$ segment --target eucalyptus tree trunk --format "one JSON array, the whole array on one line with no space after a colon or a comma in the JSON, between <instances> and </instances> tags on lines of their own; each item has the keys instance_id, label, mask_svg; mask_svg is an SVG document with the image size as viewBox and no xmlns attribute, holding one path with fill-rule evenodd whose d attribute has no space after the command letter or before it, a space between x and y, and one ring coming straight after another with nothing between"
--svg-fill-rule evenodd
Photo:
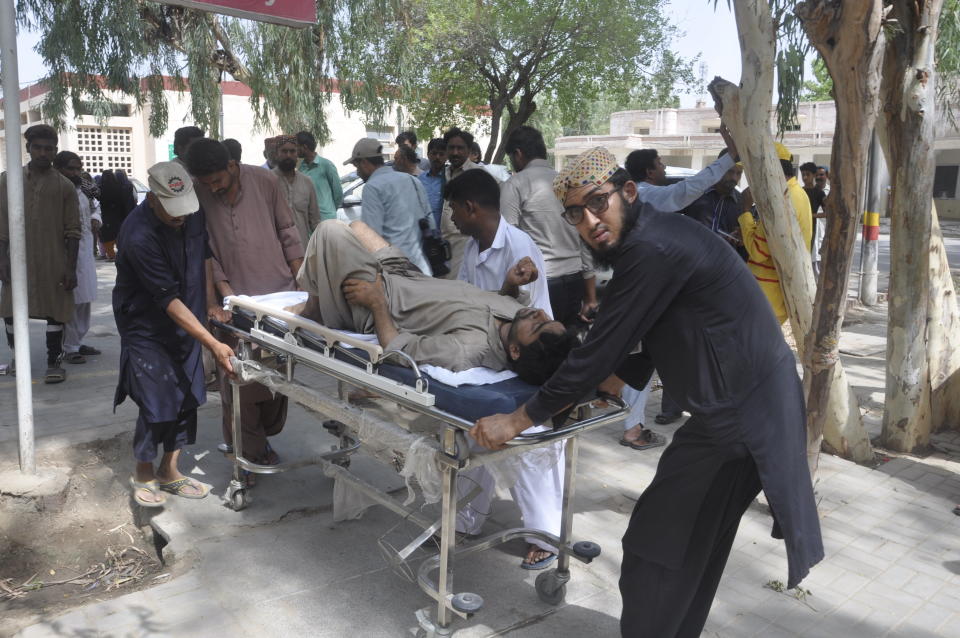
<instances>
[{"instance_id":1,"label":"eucalyptus tree trunk","mask_svg":"<svg viewBox=\"0 0 960 638\"><path fill-rule=\"evenodd\" d=\"M888 314L886 392L882 440L888 447L901 451L919 451L928 445L930 434L941 427L960 424L960 321L955 293L932 200L932 185L935 167L934 144L936 117L934 52L942 0L894 0L890 18L897 21L888 38L882 85L884 124L880 129L882 143L893 180L890 258L892 264L888 295Z\"/></svg>"},{"instance_id":2,"label":"eucalyptus tree trunk","mask_svg":"<svg viewBox=\"0 0 960 638\"><path fill-rule=\"evenodd\" d=\"M733 4L740 39L742 66L741 87L716 77L709 88L722 108L721 118L735 139L761 218L774 262L778 272L793 330L807 377L810 368L803 337L811 327L815 287L808 247L803 240L779 161L774 151L774 139L770 130L769 115L772 96L776 40L770 9L766 0L742 0ZM849 387L842 366L838 363L833 367L831 389L824 406L815 406L824 414L824 435L808 433L808 462L812 474L816 471L821 444L824 438L830 447L847 456L862 450L862 445L851 446L844 441L866 439L857 402Z\"/></svg>"},{"instance_id":3,"label":"eucalyptus tree trunk","mask_svg":"<svg viewBox=\"0 0 960 638\"><path fill-rule=\"evenodd\" d=\"M811 44L818 50L832 78L837 114L831 158L831 185L827 231L823 247L820 278L813 309L812 327L805 339L805 361L809 362L807 385L808 431L811 440L817 439L824 431L829 396L839 358L839 348L850 272L861 212L865 210L863 188L868 151L879 108L880 73L885 41L882 29L883 0L862 0L852 3L838 3L827 0L811 0L799 4L796 9ZM863 424L850 420L826 438L828 445L837 449L844 456L859 461L870 461L873 453Z\"/></svg>"}]
</instances>

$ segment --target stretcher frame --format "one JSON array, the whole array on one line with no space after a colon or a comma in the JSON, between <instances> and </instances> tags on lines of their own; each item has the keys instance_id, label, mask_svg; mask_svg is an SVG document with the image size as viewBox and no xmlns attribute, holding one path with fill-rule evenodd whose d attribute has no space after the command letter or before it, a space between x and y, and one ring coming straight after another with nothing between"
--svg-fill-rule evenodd
<instances>
[{"instance_id":1,"label":"stretcher frame","mask_svg":"<svg viewBox=\"0 0 960 638\"><path fill-rule=\"evenodd\" d=\"M475 593L453 591L453 560L518 538L533 537L559 548L556 568L540 573L536 580L536 590L542 601L556 605L564 601L571 557L588 564L601 553L600 546L588 541L572 542L573 505L579 434L624 420L630 408L618 399L609 399L613 410L592 416L585 403L576 410L577 420L560 428L534 434L521 434L499 451L473 455L465 437L473 423L436 407L434 395L429 392L429 381L409 357L399 352L384 352L381 347L247 298L227 298L228 309L249 319L253 326L248 330L213 322L238 338L237 360L263 374L272 390L329 419L323 425L339 438L339 446L322 455L271 465L257 464L243 456L240 422L240 381L232 380L233 476L224 498L234 511L248 506L243 470L260 474L274 474L310 465L321 465L328 476L348 482L353 488L423 529L409 544L386 557L398 565L439 532L440 540L437 554L423 561L415 574L418 585L437 604L432 615L430 606L417 610L418 637L450 636L453 615L468 619L483 607L483 598ZM565 467L560 536L529 528L509 528L466 543L456 544L456 515L460 505L473 499L476 490L457 501L457 478L460 471L560 441L565 443ZM429 416L441 424L434 456L442 477L440 518L432 521L349 471L350 456L361 449L398 469L403 461L369 448L356 432L364 421L372 418L347 400L347 389L352 386L373 392L419 414ZM294 379L295 362L337 379L339 396L333 398ZM393 357L403 358L413 371L416 380L413 387L377 374L378 365ZM277 357L276 368L264 366L253 360L254 345ZM378 425L417 437L398 426L378 419Z\"/></svg>"}]
</instances>

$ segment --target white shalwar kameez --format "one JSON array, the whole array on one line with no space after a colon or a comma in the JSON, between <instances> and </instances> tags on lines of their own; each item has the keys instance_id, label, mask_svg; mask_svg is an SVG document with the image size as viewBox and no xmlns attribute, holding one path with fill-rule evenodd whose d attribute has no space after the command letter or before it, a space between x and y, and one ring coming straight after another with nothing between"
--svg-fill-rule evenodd
<instances>
[{"instance_id":1,"label":"white shalwar kameez","mask_svg":"<svg viewBox=\"0 0 960 638\"><path fill-rule=\"evenodd\" d=\"M552 318L544 260L541 251L527 234L501 218L494 241L490 247L481 253L476 239L470 239L465 249L458 278L485 290L499 291L508 271L524 257L530 257L540 274L536 281L521 287L519 301L528 306L541 309ZM545 453L537 456L536 461L531 453L520 456L516 483L509 488L520 510L525 527L544 531L559 536L561 524L564 470L564 442L557 442L542 451L549 451L549 462L544 462ZM457 531L478 535L490 511L490 506L495 490L494 476L486 467L481 466L461 473L458 483L458 498L463 498L477 485L481 492L457 513ZM526 541L548 551L556 552L557 548L529 536ZM540 425L524 430L525 434L541 432L552 428Z\"/></svg>"},{"instance_id":2,"label":"white shalwar kameez","mask_svg":"<svg viewBox=\"0 0 960 638\"><path fill-rule=\"evenodd\" d=\"M93 238L91 220L102 221L98 200L90 198L77 186L81 227L81 236L78 249L77 268L77 285L74 291L75 310L72 318L64 325L64 352L68 354L79 352L82 341L90 327L91 305L96 298L97 290L97 276L93 250Z\"/></svg>"}]
</instances>

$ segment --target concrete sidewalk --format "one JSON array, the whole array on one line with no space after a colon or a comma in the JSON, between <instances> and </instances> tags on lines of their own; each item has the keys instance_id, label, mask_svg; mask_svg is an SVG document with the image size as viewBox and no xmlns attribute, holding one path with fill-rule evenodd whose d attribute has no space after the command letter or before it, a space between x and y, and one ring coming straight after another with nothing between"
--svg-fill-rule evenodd
<instances>
[{"instance_id":1,"label":"concrete sidewalk","mask_svg":"<svg viewBox=\"0 0 960 638\"><path fill-rule=\"evenodd\" d=\"M418 587L386 562L378 548L406 544L416 529L383 508L373 507L360 520L335 523L332 518L332 482L316 468L260 478L249 509L232 513L219 499L229 479L230 465L215 451L220 429L219 404L214 400L201 410L198 441L180 467L214 486L214 494L202 501L175 499L151 523L172 541L163 552L186 572L159 586L80 608L25 629L17 635L27 638L54 636L79 638L253 636L412 636L417 625L413 613L431 602ZM783 542L769 538L771 519L760 503L745 515L704 634L727 638L754 636L949 638L960 634L960 518L950 512L960 495L960 435L950 433L936 438L936 453L925 459L894 457L871 470L824 454L817 490L827 556L802 584L810 593L803 600L767 587L768 582L787 580ZM565 602L556 608L539 601L533 586L536 574L518 569L524 544L517 542L470 557L457 566L454 589L482 594L487 604L471 621L455 621L455 637L504 636L544 638L618 635L620 541L635 500L653 476L661 449L639 452L617 445L618 426L582 436L574 526L576 538L598 541L604 553L590 565L574 564ZM117 348L112 319L101 298L92 344L106 351L101 360L70 368L71 377L63 386L38 386L38 442L43 448L129 431L136 411L129 404L110 414ZM868 425L878 434L877 403L883 400L882 329L868 322L848 327L841 345L848 374L866 411ZM307 411L295 407L276 444L279 454L291 457L329 449L334 441ZM355 457L350 470L402 499L406 491L396 473L364 457ZM0 441L15 438L16 413L12 401L12 378L0 377ZM519 514L505 491L497 499L486 531L518 525ZM13 446L0 443L0 462L16 460ZM659 405L659 393L652 394L646 418L650 425ZM677 425L651 427L669 436ZM418 554L409 565L415 569L424 555Z\"/></svg>"}]
</instances>

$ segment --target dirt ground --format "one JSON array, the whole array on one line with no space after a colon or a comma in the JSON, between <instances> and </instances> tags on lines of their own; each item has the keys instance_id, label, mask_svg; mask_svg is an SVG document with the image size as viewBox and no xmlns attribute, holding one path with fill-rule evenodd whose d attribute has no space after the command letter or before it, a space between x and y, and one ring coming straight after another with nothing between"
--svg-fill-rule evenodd
<instances>
[{"instance_id":1,"label":"dirt ground","mask_svg":"<svg viewBox=\"0 0 960 638\"><path fill-rule=\"evenodd\" d=\"M61 450L38 458L38 465L53 464L74 469L62 497L39 501L0 494L0 636L11 636L23 627L76 606L113 597L157 584L171 576L170 570L160 562L151 529L146 519L137 520L127 484L132 469L131 434Z\"/></svg>"}]
</instances>

